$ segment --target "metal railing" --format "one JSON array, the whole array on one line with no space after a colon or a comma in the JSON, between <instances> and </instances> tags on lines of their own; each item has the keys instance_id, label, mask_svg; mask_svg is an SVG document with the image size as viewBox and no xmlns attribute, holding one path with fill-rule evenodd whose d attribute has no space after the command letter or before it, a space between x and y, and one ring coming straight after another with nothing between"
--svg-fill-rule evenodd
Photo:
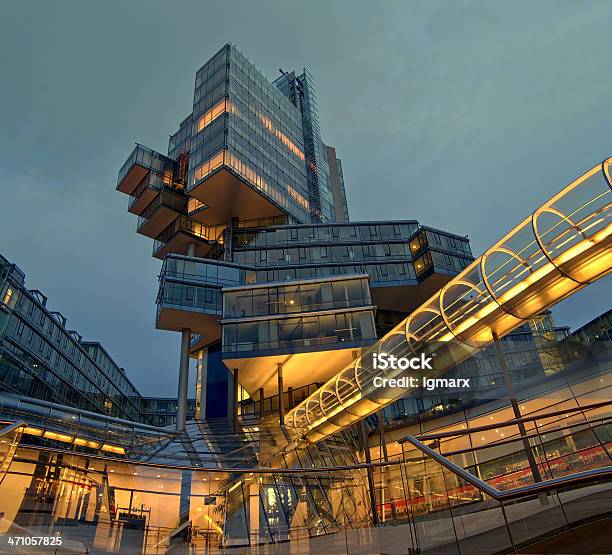
<instances>
[{"instance_id":1,"label":"metal railing","mask_svg":"<svg viewBox=\"0 0 612 555\"><path fill-rule=\"evenodd\" d=\"M0 429L0 437L2 437L14 431L27 426L27 425L24 421L20 420L19 420L9 424Z\"/></svg>"},{"instance_id":2,"label":"metal railing","mask_svg":"<svg viewBox=\"0 0 612 555\"><path fill-rule=\"evenodd\" d=\"M165 207L179 214L184 214L187 201L187 199L179 193L169 189L163 191L145 207L139 215L137 225L137 230L140 230L144 224L148 222L158 209Z\"/></svg>"},{"instance_id":3,"label":"metal railing","mask_svg":"<svg viewBox=\"0 0 612 555\"><path fill-rule=\"evenodd\" d=\"M508 490L499 490L460 467L421 442L413 436L405 435L400 442L409 442L425 455L443 466L458 477L474 486L480 491L499 501L519 498L549 491L569 485L575 485L595 480L612 478L612 466L584 471L569 475L551 479Z\"/></svg>"},{"instance_id":4,"label":"metal railing","mask_svg":"<svg viewBox=\"0 0 612 555\"><path fill-rule=\"evenodd\" d=\"M167 171L171 171L175 162L166 156L147 147L137 143L134 149L130 154L122 166L119 171L117 182L117 188L119 188L123 180L128 174L131 169L134 165L140 165L145 169L154 171L160 173Z\"/></svg>"}]
</instances>

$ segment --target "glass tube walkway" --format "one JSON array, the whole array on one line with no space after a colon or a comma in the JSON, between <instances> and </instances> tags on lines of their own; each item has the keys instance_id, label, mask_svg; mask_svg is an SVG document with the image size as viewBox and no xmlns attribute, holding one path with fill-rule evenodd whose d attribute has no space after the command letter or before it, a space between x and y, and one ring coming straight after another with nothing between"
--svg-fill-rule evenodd
<instances>
[{"instance_id":1,"label":"glass tube walkway","mask_svg":"<svg viewBox=\"0 0 612 555\"><path fill-rule=\"evenodd\" d=\"M292 435L316 442L379 410L407 393L406 389L375 386L374 377L396 378L405 371L388 369L384 373L373 368L373 353L383 353L411 357L424 353L435 356L434 375L439 375L492 341L507 334L531 318L609 273L612 267L612 180L611 176L612 158L608 158L575 180L538 208L407 318L286 415L286 427Z\"/></svg>"}]
</instances>

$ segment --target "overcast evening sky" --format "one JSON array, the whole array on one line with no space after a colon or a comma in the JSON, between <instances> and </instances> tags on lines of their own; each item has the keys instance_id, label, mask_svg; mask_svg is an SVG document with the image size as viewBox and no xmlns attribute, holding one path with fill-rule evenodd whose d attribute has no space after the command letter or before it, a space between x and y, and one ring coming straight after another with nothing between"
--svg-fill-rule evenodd
<instances>
[{"instance_id":1,"label":"overcast evening sky","mask_svg":"<svg viewBox=\"0 0 612 555\"><path fill-rule=\"evenodd\" d=\"M136 218L126 212L127 197L115 191L117 172L137 141L165 153L168 136L191 110L195 71L226 42L233 42L271 81L279 71L308 67L316 80L322 132L326 142L336 147L343 166L351 219L411 219L469 237L476 256L551 195L612 152L612 2L515 1L511 2L405 1L150 1L6 1L0 3L0 253L26 271L28 287L41 289L49 298L49 309L61 311L87 340L100 340L144 395L176 395L180 334L154 330L155 300L160 261L151 258L152 240L135 234ZM577 327L610 307L612 285L610 277L562 303L554 311L557 323Z\"/></svg>"}]
</instances>

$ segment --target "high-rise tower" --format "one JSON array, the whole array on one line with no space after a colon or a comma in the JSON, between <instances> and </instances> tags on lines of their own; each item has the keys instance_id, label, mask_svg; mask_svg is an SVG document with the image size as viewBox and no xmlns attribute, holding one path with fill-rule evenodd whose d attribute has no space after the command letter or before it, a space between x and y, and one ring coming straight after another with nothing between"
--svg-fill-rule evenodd
<instances>
[{"instance_id":1,"label":"high-rise tower","mask_svg":"<svg viewBox=\"0 0 612 555\"><path fill-rule=\"evenodd\" d=\"M131 196L127 210L139 216L137 231L154 239L153 255L163 260L157 304L156 328L182 332L177 429L185 429L189 357L197 359L196 410L199 418L227 415L235 420L242 404L250 403L261 413L277 410L281 423L286 412L375 341L378 335L404 316L472 260L467 238L424 227L413 220L374 222L349 222L342 168L334 150L322 141L313 80L308 71L283 73L272 84L231 43L226 45L196 72L193 109L170 137L167 156L138 144L119 172L117 189Z\"/></svg>"}]
</instances>

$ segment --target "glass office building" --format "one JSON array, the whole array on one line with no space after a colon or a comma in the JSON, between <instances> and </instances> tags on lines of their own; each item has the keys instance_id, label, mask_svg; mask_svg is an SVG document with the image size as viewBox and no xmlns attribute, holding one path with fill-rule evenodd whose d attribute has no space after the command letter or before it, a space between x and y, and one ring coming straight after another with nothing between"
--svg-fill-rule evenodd
<instances>
[{"instance_id":1,"label":"glass office building","mask_svg":"<svg viewBox=\"0 0 612 555\"><path fill-rule=\"evenodd\" d=\"M193 109L171 136L166 156L138 144L119 172L117 189L130 196L128 211L138 216L137 232L154 239L153 255L163 260L157 304L156 328L182 332L181 376L186 374L190 358L198 360L196 414L238 413L238 397L256 397L262 407L268 398L285 394L280 388L301 389L327 379L366 345L373 343L385 328L384 321L400 319L473 261L467 237L423 226L414 220L349 222L343 171L335 150L323 142L313 78L308 70L285 72L271 83L234 45L227 44L196 72ZM283 308L290 298L284 291L331 290L357 282L367 291L368 301L352 307L350 295L342 299L347 305L295 302L300 311ZM253 289L259 293L261 305L278 312L247 316L232 314L224 296ZM222 384L226 391L219 410L203 406L207 391ZM180 382L178 428L185 426L186 380ZM252 380L246 376L275 374L278 379ZM278 360L282 355L287 359L282 379ZM307 378L311 364L321 370ZM328 363L315 362L324 356Z\"/></svg>"},{"instance_id":2,"label":"glass office building","mask_svg":"<svg viewBox=\"0 0 612 555\"><path fill-rule=\"evenodd\" d=\"M25 284L25 274L20 268L0 255L0 386L3 391L55 402L102 414L142 422L148 421L142 410L142 398L123 370L115 362L99 342L85 342L78 332L67 327L67 320L59 311L51 311L47 306L47 297L37 290L28 289Z\"/></svg>"},{"instance_id":3,"label":"glass office building","mask_svg":"<svg viewBox=\"0 0 612 555\"><path fill-rule=\"evenodd\" d=\"M85 341L77 331L68 329L67 320L60 312L49 310L47 297L38 290L26 288L25 274L17 265L0 256L0 361L0 390L6 394L27 397L62 404L68 407L162 427L174 425L176 420L176 398L143 397L129 379L125 370L117 364L100 342ZM191 398L188 402L188 415L193 416L195 412L195 400Z\"/></svg>"},{"instance_id":4,"label":"glass office building","mask_svg":"<svg viewBox=\"0 0 612 555\"><path fill-rule=\"evenodd\" d=\"M191 135L188 146L189 152L189 180L187 190L194 199L207 204L207 209L201 214L222 220L232 215L242 219L286 213L299 222L311 221L310 191L314 189L308 174L317 172L307 168L312 158L306 158L305 145L310 130L304 128L300 109L296 106L272 84L232 45L226 45L196 73L193 111L191 117ZM236 196L233 207L222 201L228 186ZM327 172L323 171L321 179L329 190ZM234 175L239 177L240 182L231 179ZM252 203L257 201L257 213ZM328 213L324 219L332 219Z\"/></svg>"},{"instance_id":5,"label":"glass office building","mask_svg":"<svg viewBox=\"0 0 612 555\"><path fill-rule=\"evenodd\" d=\"M599 553L611 550L600 528L607 526L612 450L609 340L598 341L609 315L596 320L574 337L554 323L547 308L610 271L610 159L598 165L539 208L475 261L466 236L422 225L417 220L350 221L342 165L333 147L325 146L311 72L284 71L271 82L235 46L227 44L196 72L193 106L171 136L166 155L137 144L120 169L116 189L129 196L128 212L138 217L135 231L153 240L153 256L161 261L154 326L175 332L181 347L176 369L162 369L178 375L178 397L142 398L100 344L82 340L57 313L48 312L43 295L25 288L23 271L5 261L0 267L0 380L4 385L0 403L0 550L11 550L18 535L26 552L43 535L50 546L77 552L146 554L207 553L375 553L550 551L551 535L584 530L561 541L567 548ZM471 379L472 390L376 387L372 353L437 356L431 376Z\"/></svg>"}]
</instances>

